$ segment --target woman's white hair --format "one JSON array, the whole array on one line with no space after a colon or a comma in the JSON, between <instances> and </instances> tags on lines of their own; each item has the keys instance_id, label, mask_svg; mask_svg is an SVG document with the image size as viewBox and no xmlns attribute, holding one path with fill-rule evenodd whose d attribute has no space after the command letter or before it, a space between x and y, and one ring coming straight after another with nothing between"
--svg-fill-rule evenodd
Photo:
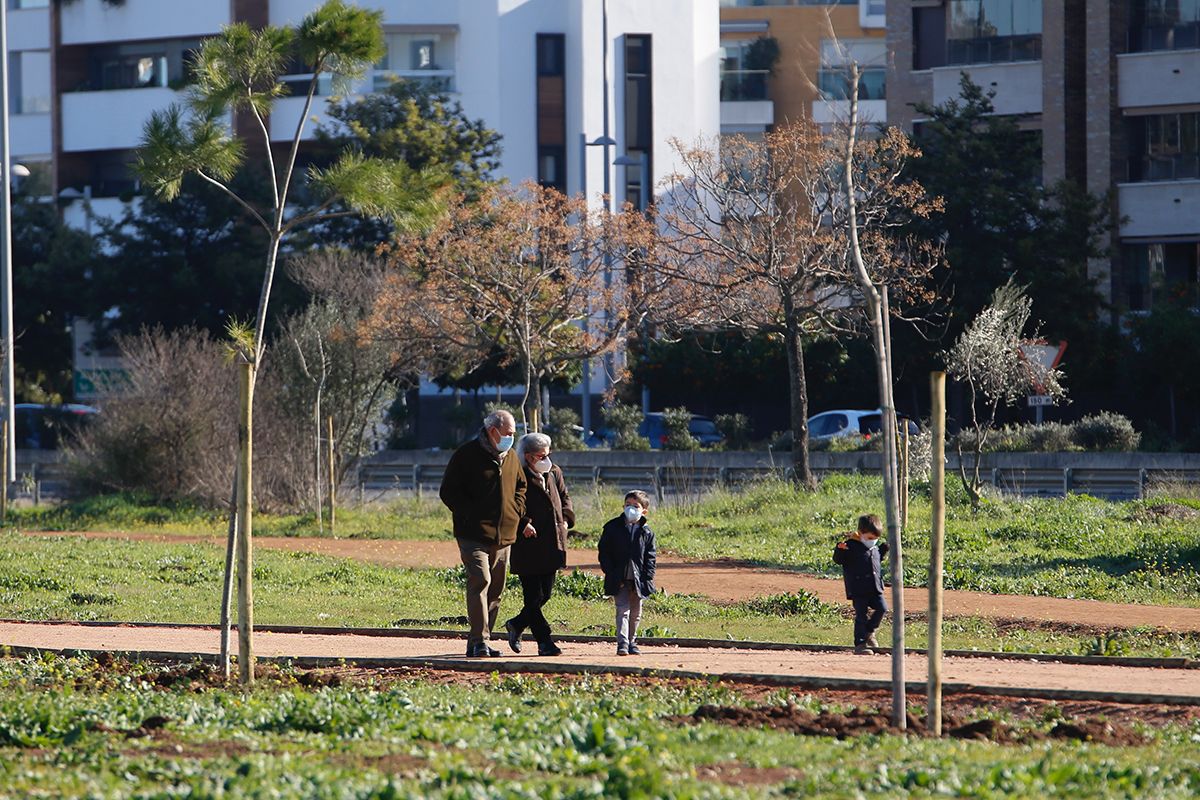
<instances>
[{"instance_id":1,"label":"woman's white hair","mask_svg":"<svg viewBox=\"0 0 1200 800\"><path fill-rule=\"evenodd\" d=\"M516 448L518 459L524 464L525 456L526 452L530 451L549 450L552 444L552 439L547 434L534 432L523 435L518 441Z\"/></svg>"}]
</instances>

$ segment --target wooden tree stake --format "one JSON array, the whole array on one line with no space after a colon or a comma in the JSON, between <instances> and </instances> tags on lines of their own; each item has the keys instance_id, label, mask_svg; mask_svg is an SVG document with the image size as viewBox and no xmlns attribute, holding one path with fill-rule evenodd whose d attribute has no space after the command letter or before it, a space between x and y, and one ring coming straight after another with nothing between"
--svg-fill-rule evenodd
<instances>
[{"instance_id":1,"label":"wooden tree stake","mask_svg":"<svg viewBox=\"0 0 1200 800\"><path fill-rule=\"evenodd\" d=\"M330 530L331 536L336 538L335 518L336 514L336 485L335 456L336 452L334 434L334 420L332 414L327 419L327 476L329 488L329 495L328 499L329 509Z\"/></svg>"},{"instance_id":2,"label":"wooden tree stake","mask_svg":"<svg viewBox=\"0 0 1200 800\"><path fill-rule=\"evenodd\" d=\"M945 521L945 372L932 372L931 377L931 422L932 432L931 455L931 475L932 523L929 560L928 645L927 729L938 737L942 732L942 624L943 610L942 595Z\"/></svg>"},{"instance_id":3,"label":"wooden tree stake","mask_svg":"<svg viewBox=\"0 0 1200 800\"><path fill-rule=\"evenodd\" d=\"M240 683L244 686L252 686L254 673L253 637L252 536L252 414L254 386L254 365L248 361L240 364L240 398L238 432L239 451L237 466L238 482L237 503L238 617L238 659Z\"/></svg>"}]
</instances>

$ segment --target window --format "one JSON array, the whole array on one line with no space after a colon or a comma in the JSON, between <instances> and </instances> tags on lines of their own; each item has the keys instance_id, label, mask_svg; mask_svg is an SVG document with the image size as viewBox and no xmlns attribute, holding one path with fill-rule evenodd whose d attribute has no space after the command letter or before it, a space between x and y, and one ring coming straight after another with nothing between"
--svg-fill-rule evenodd
<instances>
[{"instance_id":1,"label":"window","mask_svg":"<svg viewBox=\"0 0 1200 800\"><path fill-rule=\"evenodd\" d=\"M1129 48L1130 52L1200 48L1200 0L1133 0L1130 7Z\"/></svg>"},{"instance_id":2,"label":"window","mask_svg":"<svg viewBox=\"0 0 1200 800\"><path fill-rule=\"evenodd\" d=\"M1200 179L1200 111L1135 117L1127 118L1128 159L1127 180L1133 182L1166 181Z\"/></svg>"},{"instance_id":3,"label":"window","mask_svg":"<svg viewBox=\"0 0 1200 800\"><path fill-rule=\"evenodd\" d=\"M653 120L652 85L652 39L650 35L631 35L624 36L624 56L625 72L624 95L625 127L624 133L625 155L635 159L641 159L647 173L652 175ZM625 200L638 207L642 201L641 168L627 167L625 171Z\"/></svg>"},{"instance_id":4,"label":"window","mask_svg":"<svg viewBox=\"0 0 1200 800\"><path fill-rule=\"evenodd\" d=\"M831 436L836 434L847 428L849 423L848 419L845 414L830 413L817 416L810 420L810 436L818 437Z\"/></svg>"},{"instance_id":5,"label":"window","mask_svg":"<svg viewBox=\"0 0 1200 800\"><path fill-rule=\"evenodd\" d=\"M49 51L10 52L9 90L10 104L10 114L49 113L51 109L50 66Z\"/></svg>"},{"instance_id":6,"label":"window","mask_svg":"<svg viewBox=\"0 0 1200 800\"><path fill-rule=\"evenodd\" d=\"M848 100L850 91L850 63L857 62L860 71L859 100L881 100L886 98L886 45L883 39L865 39L861 40L823 40L821 47L821 65L818 75L818 87L822 97L827 100Z\"/></svg>"},{"instance_id":7,"label":"window","mask_svg":"<svg viewBox=\"0 0 1200 800\"><path fill-rule=\"evenodd\" d=\"M537 127L537 180L542 186L551 187L565 194L567 190L566 163L565 52L565 36L561 34L536 34Z\"/></svg>"},{"instance_id":8,"label":"window","mask_svg":"<svg viewBox=\"0 0 1200 800\"><path fill-rule=\"evenodd\" d=\"M768 80L771 70L756 66L756 61L761 62L754 53L755 43L759 40L745 39L721 43L721 51L720 98L722 102L739 101L752 101L768 99Z\"/></svg>"},{"instance_id":9,"label":"window","mask_svg":"<svg viewBox=\"0 0 1200 800\"><path fill-rule=\"evenodd\" d=\"M913 68L916 72L946 65L946 13L943 7L916 7L912 9L913 19Z\"/></svg>"},{"instance_id":10,"label":"window","mask_svg":"<svg viewBox=\"0 0 1200 800\"><path fill-rule=\"evenodd\" d=\"M120 56L104 60L100 65L100 89L105 90L168 86L167 59L164 53L154 55L138 55Z\"/></svg>"},{"instance_id":11,"label":"window","mask_svg":"<svg viewBox=\"0 0 1200 800\"><path fill-rule=\"evenodd\" d=\"M1042 0L948 0L946 8L946 58L949 65L1037 60L1041 58Z\"/></svg>"},{"instance_id":12,"label":"window","mask_svg":"<svg viewBox=\"0 0 1200 800\"><path fill-rule=\"evenodd\" d=\"M1126 244L1122 248L1122 258L1126 308L1135 311L1149 311L1154 305L1169 301L1181 302L1190 307L1200 307L1200 242Z\"/></svg>"},{"instance_id":13,"label":"window","mask_svg":"<svg viewBox=\"0 0 1200 800\"><path fill-rule=\"evenodd\" d=\"M426 82L448 91L454 91L454 84L456 53L456 36L453 32L433 31L385 32L385 55L375 66L374 89L380 91L396 78Z\"/></svg>"}]
</instances>

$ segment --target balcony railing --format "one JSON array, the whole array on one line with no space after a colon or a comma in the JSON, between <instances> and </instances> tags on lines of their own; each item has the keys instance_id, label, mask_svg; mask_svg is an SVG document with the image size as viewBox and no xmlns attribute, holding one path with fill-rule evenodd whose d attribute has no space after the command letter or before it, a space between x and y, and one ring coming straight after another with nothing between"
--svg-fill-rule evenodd
<instances>
[{"instance_id":1,"label":"balcony railing","mask_svg":"<svg viewBox=\"0 0 1200 800\"><path fill-rule=\"evenodd\" d=\"M1200 21L1182 21L1174 24L1155 24L1136 27L1129 34L1129 52L1140 52L1200 49Z\"/></svg>"},{"instance_id":2,"label":"balcony railing","mask_svg":"<svg viewBox=\"0 0 1200 800\"><path fill-rule=\"evenodd\" d=\"M946 43L947 53L947 65L962 65L1041 60L1041 34L1029 34L1027 35L973 38L969 39L948 39Z\"/></svg>"},{"instance_id":3,"label":"balcony railing","mask_svg":"<svg viewBox=\"0 0 1200 800\"><path fill-rule=\"evenodd\" d=\"M1200 154L1181 154L1172 156L1142 155L1127 158L1126 180L1133 183L1142 182L1195 180L1200 178Z\"/></svg>"},{"instance_id":4,"label":"balcony railing","mask_svg":"<svg viewBox=\"0 0 1200 800\"><path fill-rule=\"evenodd\" d=\"M823 100L848 100L850 95L850 76L848 68L824 68L818 71L818 87ZM860 100L879 100L886 99L886 68L865 68L860 73L858 96Z\"/></svg>"},{"instance_id":5,"label":"balcony railing","mask_svg":"<svg viewBox=\"0 0 1200 800\"><path fill-rule=\"evenodd\" d=\"M403 80L423 84L432 90L452 93L456 91L454 70L434 70L430 69L412 70L386 70L376 69L373 74L372 87L375 92L385 91L395 80Z\"/></svg>"},{"instance_id":6,"label":"balcony railing","mask_svg":"<svg viewBox=\"0 0 1200 800\"><path fill-rule=\"evenodd\" d=\"M720 74L720 98L721 102L736 101L759 101L768 99L768 80L770 72L766 70L722 70Z\"/></svg>"}]
</instances>

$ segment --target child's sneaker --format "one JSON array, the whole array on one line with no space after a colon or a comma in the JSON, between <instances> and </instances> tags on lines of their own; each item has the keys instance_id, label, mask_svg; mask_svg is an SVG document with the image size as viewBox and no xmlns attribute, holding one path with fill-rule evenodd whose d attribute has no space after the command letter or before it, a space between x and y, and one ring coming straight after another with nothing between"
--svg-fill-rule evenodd
<instances>
[{"instance_id":1,"label":"child's sneaker","mask_svg":"<svg viewBox=\"0 0 1200 800\"><path fill-rule=\"evenodd\" d=\"M866 637L865 643L867 647L874 648L878 648L879 644L876 638L874 632Z\"/></svg>"},{"instance_id":2,"label":"child's sneaker","mask_svg":"<svg viewBox=\"0 0 1200 800\"><path fill-rule=\"evenodd\" d=\"M642 653L636 644L630 644L628 648L628 655L639 655Z\"/></svg>"},{"instance_id":3,"label":"child's sneaker","mask_svg":"<svg viewBox=\"0 0 1200 800\"><path fill-rule=\"evenodd\" d=\"M618 645L616 653L619 656L626 656L630 654L630 649L626 646Z\"/></svg>"}]
</instances>

